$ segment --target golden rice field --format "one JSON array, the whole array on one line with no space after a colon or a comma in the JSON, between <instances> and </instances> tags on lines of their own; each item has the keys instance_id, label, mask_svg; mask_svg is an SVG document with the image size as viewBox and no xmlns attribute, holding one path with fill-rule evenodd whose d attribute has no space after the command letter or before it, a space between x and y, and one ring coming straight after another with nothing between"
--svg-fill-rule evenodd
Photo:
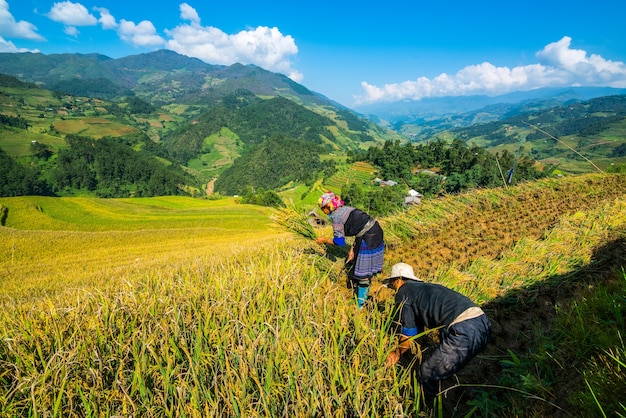
<instances>
[{"instance_id":1,"label":"golden rice field","mask_svg":"<svg viewBox=\"0 0 626 418\"><path fill-rule=\"evenodd\" d=\"M0 312L0 416L125 417L322 416L355 417L425 415L408 370L383 366L385 357L395 347L391 327L390 293L374 284L371 289L377 303L358 311L343 284L342 261L325 248L271 221L275 213L268 208L236 204L232 199L206 200L176 197L138 199L26 198L0 198ZM506 190L477 192L430 202L408 212L381 220L390 243L385 268L402 259L417 264L423 277L449 285L485 305L517 289L572 274L590 263L601 246L626 237L625 176L592 175L518 186ZM471 389L487 382L488 370L479 368L509 358L509 353L495 345L473 361L448 402L454 402L441 416L463 416L477 406L458 402L472 398ZM503 321L494 327L494 341L501 341ZM525 213L521 209L530 198L537 205ZM470 252L469 239L482 245ZM427 249L417 241L439 243ZM445 251L456 242L454 256ZM566 400L549 399L548 406Z\"/></svg>"},{"instance_id":2,"label":"golden rice field","mask_svg":"<svg viewBox=\"0 0 626 418\"><path fill-rule=\"evenodd\" d=\"M503 191L486 189L474 191L460 196L449 196L441 199L427 201L417 209L384 220L386 230L391 236L389 240L390 248L386 255L390 263L403 261L412 264L419 276L430 279L440 276L453 266L462 269L479 258L497 258L503 251L511 248L522 239L540 239L554 227L564 216L595 209L599 206L621 198L626 194L626 179L622 176L592 175L566 179L546 179ZM399 245L394 245L393 237L394 233L404 238Z\"/></svg>"},{"instance_id":3,"label":"golden rice field","mask_svg":"<svg viewBox=\"0 0 626 418\"><path fill-rule=\"evenodd\" d=\"M126 134L136 132L136 129L130 126L112 121L106 118L90 117L84 117L79 119L69 119L55 120L53 123L54 129L65 134L72 134L89 136L95 138L100 138L106 136L122 136Z\"/></svg>"},{"instance_id":4,"label":"golden rice field","mask_svg":"<svg viewBox=\"0 0 626 418\"><path fill-rule=\"evenodd\" d=\"M8 208L6 227L0 229L0 280L3 286L0 294L18 288L23 292L27 289L40 290L43 284L46 292L80 285L99 284L123 278L130 270L145 271L187 263L196 258L234 255L248 246L260 245L270 238L286 234L269 221L270 210L262 207L237 205L232 199L209 201L180 197L169 197L138 199L102 199L82 198L18 197L0 199L0 204Z\"/></svg>"}]
</instances>

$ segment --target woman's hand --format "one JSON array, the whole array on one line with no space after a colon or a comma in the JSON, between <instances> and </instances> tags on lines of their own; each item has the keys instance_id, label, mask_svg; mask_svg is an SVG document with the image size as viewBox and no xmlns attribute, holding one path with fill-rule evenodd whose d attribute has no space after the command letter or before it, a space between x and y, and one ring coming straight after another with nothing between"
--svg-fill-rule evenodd
<instances>
[{"instance_id":1,"label":"woman's hand","mask_svg":"<svg viewBox=\"0 0 626 418\"><path fill-rule=\"evenodd\" d=\"M314 241L319 244L328 244L332 243L328 238L324 237L319 237Z\"/></svg>"},{"instance_id":2,"label":"woman's hand","mask_svg":"<svg viewBox=\"0 0 626 418\"><path fill-rule=\"evenodd\" d=\"M390 353L385 362L385 366L391 366L396 365L400 358L400 351L401 350L397 349Z\"/></svg>"},{"instance_id":3,"label":"woman's hand","mask_svg":"<svg viewBox=\"0 0 626 418\"><path fill-rule=\"evenodd\" d=\"M350 247L346 260L346 262L349 262L353 260L354 258L354 247Z\"/></svg>"}]
</instances>

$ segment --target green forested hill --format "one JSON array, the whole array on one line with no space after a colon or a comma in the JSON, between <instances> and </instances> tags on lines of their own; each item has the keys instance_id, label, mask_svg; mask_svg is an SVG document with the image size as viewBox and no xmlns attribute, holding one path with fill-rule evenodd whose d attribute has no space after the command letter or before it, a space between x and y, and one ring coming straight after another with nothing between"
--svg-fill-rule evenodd
<instances>
[{"instance_id":1,"label":"green forested hill","mask_svg":"<svg viewBox=\"0 0 626 418\"><path fill-rule=\"evenodd\" d=\"M249 149L215 181L215 190L227 195L243 194L247 188L270 190L275 190L290 182L311 184L326 169L331 175L334 170L334 165L330 162L321 163L320 156L323 151L321 146L313 142L301 139L289 138L278 134Z\"/></svg>"},{"instance_id":2,"label":"green forested hill","mask_svg":"<svg viewBox=\"0 0 626 418\"><path fill-rule=\"evenodd\" d=\"M211 105L223 97L241 89L248 90L257 95L283 95L296 98L304 103L322 105L329 102L281 74L273 73L252 65L235 64L231 66L224 66L207 64L198 59L184 56L168 50L161 50L153 52L114 59L98 54L54 54L46 55L38 53L0 53L0 73L18 76L23 81L35 82L49 89L59 89L64 93L104 99L120 98L130 91L143 98L159 104L179 103ZM103 89L104 80L108 80L110 85ZM94 88L89 90L90 83Z\"/></svg>"},{"instance_id":3,"label":"green forested hill","mask_svg":"<svg viewBox=\"0 0 626 418\"><path fill-rule=\"evenodd\" d=\"M164 139L164 145L171 155L181 161L186 162L204 152L205 139L225 127L237 135L238 139L247 145L259 144L273 135L282 134L295 139L303 139L315 144L321 144L321 134L335 143L335 137L326 127L336 124L328 118L313 112L286 99L278 97L270 100L262 100L248 92L243 91L239 96L227 96L222 104L209 109L196 120L194 124L185 125Z\"/></svg>"},{"instance_id":4,"label":"green forested hill","mask_svg":"<svg viewBox=\"0 0 626 418\"><path fill-rule=\"evenodd\" d=\"M599 167L606 167L613 163L626 163L626 94L596 98L588 101L571 103L566 106L561 106L515 115L500 121L474 125L467 127L450 130L446 135L476 144L493 151L501 151L505 149L515 153L519 148L536 160L546 163L559 165L564 171L579 173L597 170L586 160L592 161Z\"/></svg>"},{"instance_id":5,"label":"green forested hill","mask_svg":"<svg viewBox=\"0 0 626 418\"><path fill-rule=\"evenodd\" d=\"M248 187L273 189L293 179L308 181L334 165L320 163L320 154L336 151L341 152L381 142L389 137L389 133L345 109L341 109L285 77L252 66L211 67L167 51L128 58L121 62L100 56L42 57L38 54L12 56L17 69L26 62L37 63L41 69L29 73L36 78L43 77L45 65L59 65L55 72L73 71L83 67L75 63L97 61L101 67L109 67L102 74L114 74L116 82L108 78L72 79L67 74L48 78L59 91L51 91L6 75L0 78L0 171L8 181L2 187L1 195L40 194L90 194L114 197L162 194L196 193L213 178L224 176L218 183L223 193L239 193ZM255 176L241 175L239 167L250 165L261 148L274 153L265 157L281 163L266 165L267 172L259 171L264 165L253 162ZM276 142L263 143L273 137L281 137L281 142L293 155L287 155L276 147ZM185 67L170 71L162 62L172 57L170 65ZM134 79L141 70L147 79ZM214 71L213 75L227 79L212 78L205 71ZM237 158L245 152L247 157L238 162ZM135 92L120 86L134 86ZM125 70L127 79L118 77ZM75 94L66 94L63 90L73 90ZM99 98L88 96L96 91Z\"/></svg>"},{"instance_id":6,"label":"green forested hill","mask_svg":"<svg viewBox=\"0 0 626 418\"><path fill-rule=\"evenodd\" d=\"M365 119L284 76L249 65L216 66L169 51L159 51L116 59L97 54L0 54L0 95L0 172L7 181L2 193L19 194L45 193L71 195L84 193L102 196L122 196L159 193L202 193L201 188L232 194L251 188L280 188L291 182L311 182L318 175L328 179L337 165L345 165L347 155L356 155L387 142L410 143L410 138ZM543 168L557 166L564 174L594 171L587 158L603 169L626 161L625 95L607 97L513 115L500 122L481 123L477 113L466 128L447 130L425 140L450 145L449 152L459 149L458 140L490 152L491 156L472 150L480 164L464 169L465 160L451 157L430 167L418 158L410 158L415 166L400 167L388 157L383 164L373 164L379 175L425 192L456 191L468 185L500 184L504 173L517 163L516 174L540 161ZM68 158L82 142L93 145L85 155ZM413 183L415 170L440 173L438 177L421 173L419 181ZM106 155L122 162L109 165ZM144 166L140 173L134 167Z\"/></svg>"},{"instance_id":7,"label":"green forested hill","mask_svg":"<svg viewBox=\"0 0 626 418\"><path fill-rule=\"evenodd\" d=\"M572 103L566 106L560 106L533 112L529 112L509 117L501 121L481 124L476 124L469 127L454 129L450 131L469 138L484 137L490 146L496 146L508 137L519 137L519 133L515 132L507 135L505 127L514 125L522 127L528 122L541 127L556 136L578 135L587 136L597 134L608 128L612 124L620 121L626 117L626 95L617 95L598 98L583 102ZM541 138L541 133L534 133L525 136L530 140Z\"/></svg>"},{"instance_id":8,"label":"green forested hill","mask_svg":"<svg viewBox=\"0 0 626 418\"><path fill-rule=\"evenodd\" d=\"M32 88L36 88L36 85L32 83L27 83L22 81L15 77L4 74L0 74L0 87L17 87Z\"/></svg>"},{"instance_id":9,"label":"green forested hill","mask_svg":"<svg viewBox=\"0 0 626 418\"><path fill-rule=\"evenodd\" d=\"M348 112L338 112L336 120L319 114L283 97L262 100L248 91L240 90L235 94L226 96L219 105L210 108L191 123L184 125L162 139L161 143L172 159L183 164L197 167L198 174L204 182L219 176L215 190L229 194L240 193L248 187L272 189L280 187L290 180L307 178L320 171L320 155L335 151L343 152L359 148L368 139L371 143L382 142L370 133L368 124L350 120ZM202 166L204 161L210 161L214 154L236 154L247 148L252 148L245 158L235 159L232 167ZM268 154L263 158L272 160L282 158L288 159L290 164L259 164L250 161L260 150L274 150L274 154ZM266 144L267 139L282 136L286 144L299 143L300 147L290 148L291 156L272 144ZM228 145L216 146L217 138L222 137L224 132L229 132ZM249 171L252 164L256 169ZM259 171L263 166L267 171ZM310 173L303 177L304 172Z\"/></svg>"}]
</instances>

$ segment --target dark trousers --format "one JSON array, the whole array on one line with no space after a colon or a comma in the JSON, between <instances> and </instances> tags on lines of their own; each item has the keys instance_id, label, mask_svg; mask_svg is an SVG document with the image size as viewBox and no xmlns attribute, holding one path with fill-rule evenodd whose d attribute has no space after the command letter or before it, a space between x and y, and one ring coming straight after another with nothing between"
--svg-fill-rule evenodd
<instances>
[{"instance_id":1,"label":"dark trousers","mask_svg":"<svg viewBox=\"0 0 626 418\"><path fill-rule=\"evenodd\" d=\"M485 348L489 340L491 332L491 325L486 315L484 315L463 321L441 331L441 341L439 345L427 359L420 365L420 382L427 402L432 401L438 392L439 382L452 376L457 372L474 357Z\"/></svg>"}]
</instances>

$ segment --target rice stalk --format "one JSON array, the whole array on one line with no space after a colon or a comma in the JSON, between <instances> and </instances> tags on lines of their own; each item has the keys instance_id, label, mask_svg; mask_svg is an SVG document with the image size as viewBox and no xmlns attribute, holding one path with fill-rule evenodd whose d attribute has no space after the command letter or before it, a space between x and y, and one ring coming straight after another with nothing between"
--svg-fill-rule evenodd
<instances>
[{"instance_id":1,"label":"rice stalk","mask_svg":"<svg viewBox=\"0 0 626 418\"><path fill-rule=\"evenodd\" d=\"M286 207L275 212L271 217L273 221L287 230L308 239L314 240L318 237L306 214L299 210L292 203Z\"/></svg>"}]
</instances>

